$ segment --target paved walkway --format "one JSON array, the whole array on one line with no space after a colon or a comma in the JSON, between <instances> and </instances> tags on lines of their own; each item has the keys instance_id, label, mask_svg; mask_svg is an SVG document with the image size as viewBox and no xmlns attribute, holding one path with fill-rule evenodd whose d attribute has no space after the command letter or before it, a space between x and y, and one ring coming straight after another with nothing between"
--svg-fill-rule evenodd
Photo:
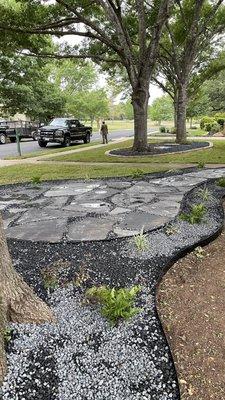
<instances>
[{"instance_id":1,"label":"paved walkway","mask_svg":"<svg viewBox=\"0 0 225 400\"><path fill-rule=\"evenodd\" d=\"M0 208L2 212L7 235L11 238L38 241L58 242L63 241L88 241L103 240L112 238L132 236L140 232L143 227L145 232L158 228L169 222L178 214L181 201L185 193L198 184L203 182L209 178L216 178L225 175L225 169L215 169L205 170L176 176L144 180L120 179L99 180L87 182L72 181L59 183L50 182L44 183L39 187L35 187L30 184L10 187L11 190L0 188Z\"/></svg>"}]
</instances>

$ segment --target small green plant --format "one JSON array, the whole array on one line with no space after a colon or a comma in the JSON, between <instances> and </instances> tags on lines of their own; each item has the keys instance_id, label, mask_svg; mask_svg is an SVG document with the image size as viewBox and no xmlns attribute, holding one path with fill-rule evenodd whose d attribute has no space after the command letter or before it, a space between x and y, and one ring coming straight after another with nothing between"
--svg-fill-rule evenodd
<instances>
[{"instance_id":1,"label":"small green plant","mask_svg":"<svg viewBox=\"0 0 225 400\"><path fill-rule=\"evenodd\" d=\"M201 161L199 161L197 166L199 169L203 169L205 167L205 163Z\"/></svg>"},{"instance_id":2,"label":"small green plant","mask_svg":"<svg viewBox=\"0 0 225 400\"><path fill-rule=\"evenodd\" d=\"M35 185L39 185L41 182L41 177L39 176L34 176L31 178L31 182Z\"/></svg>"},{"instance_id":3,"label":"small green plant","mask_svg":"<svg viewBox=\"0 0 225 400\"><path fill-rule=\"evenodd\" d=\"M137 168L137 169L133 171L132 176L132 178L136 179L134 178L139 178L143 176L144 175L144 171L141 169Z\"/></svg>"},{"instance_id":4,"label":"small green plant","mask_svg":"<svg viewBox=\"0 0 225 400\"><path fill-rule=\"evenodd\" d=\"M188 222L191 224L199 224L202 220L206 212L206 208L204 204L200 203L192 206L191 209L189 213L183 213L180 215L180 219Z\"/></svg>"},{"instance_id":5,"label":"small green plant","mask_svg":"<svg viewBox=\"0 0 225 400\"><path fill-rule=\"evenodd\" d=\"M148 241L146 235L144 233L144 226L141 230L141 232L137 235L134 236L134 240L136 247L138 251L143 251L147 249L148 247Z\"/></svg>"},{"instance_id":6,"label":"small green plant","mask_svg":"<svg viewBox=\"0 0 225 400\"><path fill-rule=\"evenodd\" d=\"M85 284L89 279L90 281L90 276L88 271L85 266L86 265L81 265L78 272L75 273L75 279L73 281L74 285L78 287L80 287Z\"/></svg>"},{"instance_id":7,"label":"small green plant","mask_svg":"<svg viewBox=\"0 0 225 400\"><path fill-rule=\"evenodd\" d=\"M199 197L204 201L208 201L210 199L211 195L209 189L206 187L202 188L200 188L197 194L198 194Z\"/></svg>"},{"instance_id":8,"label":"small green plant","mask_svg":"<svg viewBox=\"0 0 225 400\"><path fill-rule=\"evenodd\" d=\"M201 260L205 257L205 253L204 249L200 246L199 246L195 248L194 252L193 252L197 259Z\"/></svg>"},{"instance_id":9,"label":"small green plant","mask_svg":"<svg viewBox=\"0 0 225 400\"><path fill-rule=\"evenodd\" d=\"M140 311L140 309L135 307L134 305L137 294L141 291L140 286L134 286L131 288L122 288L116 289L105 286L95 287L97 286L91 288L86 291L86 297L89 299L87 300L98 303L103 307L101 309L102 315L108 319L111 324L115 325L121 319L128 319L132 317Z\"/></svg>"},{"instance_id":10,"label":"small green plant","mask_svg":"<svg viewBox=\"0 0 225 400\"><path fill-rule=\"evenodd\" d=\"M52 290L55 290L59 285L59 279L57 275L57 271L54 272L53 270L47 267L48 268L43 269L42 274L44 288L49 292Z\"/></svg>"},{"instance_id":11,"label":"small green plant","mask_svg":"<svg viewBox=\"0 0 225 400\"><path fill-rule=\"evenodd\" d=\"M225 177L222 177L217 180L217 185L221 187L225 187Z\"/></svg>"},{"instance_id":12,"label":"small green plant","mask_svg":"<svg viewBox=\"0 0 225 400\"><path fill-rule=\"evenodd\" d=\"M4 329L4 340L7 345L11 340L12 338L12 334L13 330L11 328L7 327Z\"/></svg>"},{"instance_id":13,"label":"small green plant","mask_svg":"<svg viewBox=\"0 0 225 400\"><path fill-rule=\"evenodd\" d=\"M179 233L177 232L179 231L177 226L173 224L168 224L170 225L166 226L165 231L166 235L169 236Z\"/></svg>"}]
</instances>

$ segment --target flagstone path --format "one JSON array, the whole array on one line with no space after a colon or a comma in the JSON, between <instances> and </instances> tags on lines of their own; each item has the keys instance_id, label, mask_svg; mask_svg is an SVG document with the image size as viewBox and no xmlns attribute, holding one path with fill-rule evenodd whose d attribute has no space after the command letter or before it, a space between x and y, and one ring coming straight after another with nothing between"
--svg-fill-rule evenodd
<instances>
[{"instance_id":1,"label":"flagstone path","mask_svg":"<svg viewBox=\"0 0 225 400\"><path fill-rule=\"evenodd\" d=\"M2 213L7 236L10 238L37 241L57 242L66 241L89 241L104 240L119 237L127 237L132 236L140 232L142 228L146 231L150 231L160 227L171 221L178 213L183 196L195 186L211 178L225 176L225 168L205 170L178 175L154 179L146 177L142 180L122 179L94 180L83 182L79 181L47 182L35 187L30 184L24 185L7 186L0 189L0 209Z\"/></svg>"}]
</instances>

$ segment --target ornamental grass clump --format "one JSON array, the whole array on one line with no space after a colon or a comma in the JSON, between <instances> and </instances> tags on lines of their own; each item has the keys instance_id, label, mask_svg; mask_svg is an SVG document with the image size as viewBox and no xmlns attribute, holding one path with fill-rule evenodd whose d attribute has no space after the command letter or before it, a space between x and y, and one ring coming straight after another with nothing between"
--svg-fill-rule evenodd
<instances>
[{"instance_id":1,"label":"ornamental grass clump","mask_svg":"<svg viewBox=\"0 0 225 400\"><path fill-rule=\"evenodd\" d=\"M134 286L131 288L121 288L117 289L113 288L110 288L106 286L102 286L98 287L94 286L86 291L86 296L89 301L97 303L101 305L101 311L102 315L108 319L110 323L114 325L117 324L120 319L128 319L132 317L138 313L140 309L134 306L137 295L140 291L140 286Z\"/></svg>"},{"instance_id":2,"label":"ornamental grass clump","mask_svg":"<svg viewBox=\"0 0 225 400\"><path fill-rule=\"evenodd\" d=\"M180 219L188 222L191 224L197 224L201 223L206 212L206 208L204 204L200 203L200 204L193 205L191 208L191 211L188 213L183 213L180 215Z\"/></svg>"},{"instance_id":3,"label":"ornamental grass clump","mask_svg":"<svg viewBox=\"0 0 225 400\"><path fill-rule=\"evenodd\" d=\"M134 240L137 250L141 252L147 249L148 247L148 241L146 235L144 233L144 228L142 228L140 233L139 234L134 236Z\"/></svg>"},{"instance_id":4,"label":"ornamental grass clump","mask_svg":"<svg viewBox=\"0 0 225 400\"><path fill-rule=\"evenodd\" d=\"M209 189L206 187L202 188L200 188L198 192L198 196L204 201L208 201L211 197L211 195Z\"/></svg>"}]
</instances>

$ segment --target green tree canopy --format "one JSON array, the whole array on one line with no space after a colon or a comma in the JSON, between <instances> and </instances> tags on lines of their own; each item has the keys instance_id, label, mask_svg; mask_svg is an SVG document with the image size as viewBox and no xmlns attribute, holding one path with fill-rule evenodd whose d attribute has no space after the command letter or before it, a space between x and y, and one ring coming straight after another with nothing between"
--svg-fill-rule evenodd
<instances>
[{"instance_id":1,"label":"green tree canopy","mask_svg":"<svg viewBox=\"0 0 225 400\"><path fill-rule=\"evenodd\" d=\"M173 119L174 110L173 108L173 104L172 100L169 95L163 95L162 97L155 99L149 109L149 113L150 119L153 121L157 121L161 125L161 121L165 121Z\"/></svg>"}]
</instances>

